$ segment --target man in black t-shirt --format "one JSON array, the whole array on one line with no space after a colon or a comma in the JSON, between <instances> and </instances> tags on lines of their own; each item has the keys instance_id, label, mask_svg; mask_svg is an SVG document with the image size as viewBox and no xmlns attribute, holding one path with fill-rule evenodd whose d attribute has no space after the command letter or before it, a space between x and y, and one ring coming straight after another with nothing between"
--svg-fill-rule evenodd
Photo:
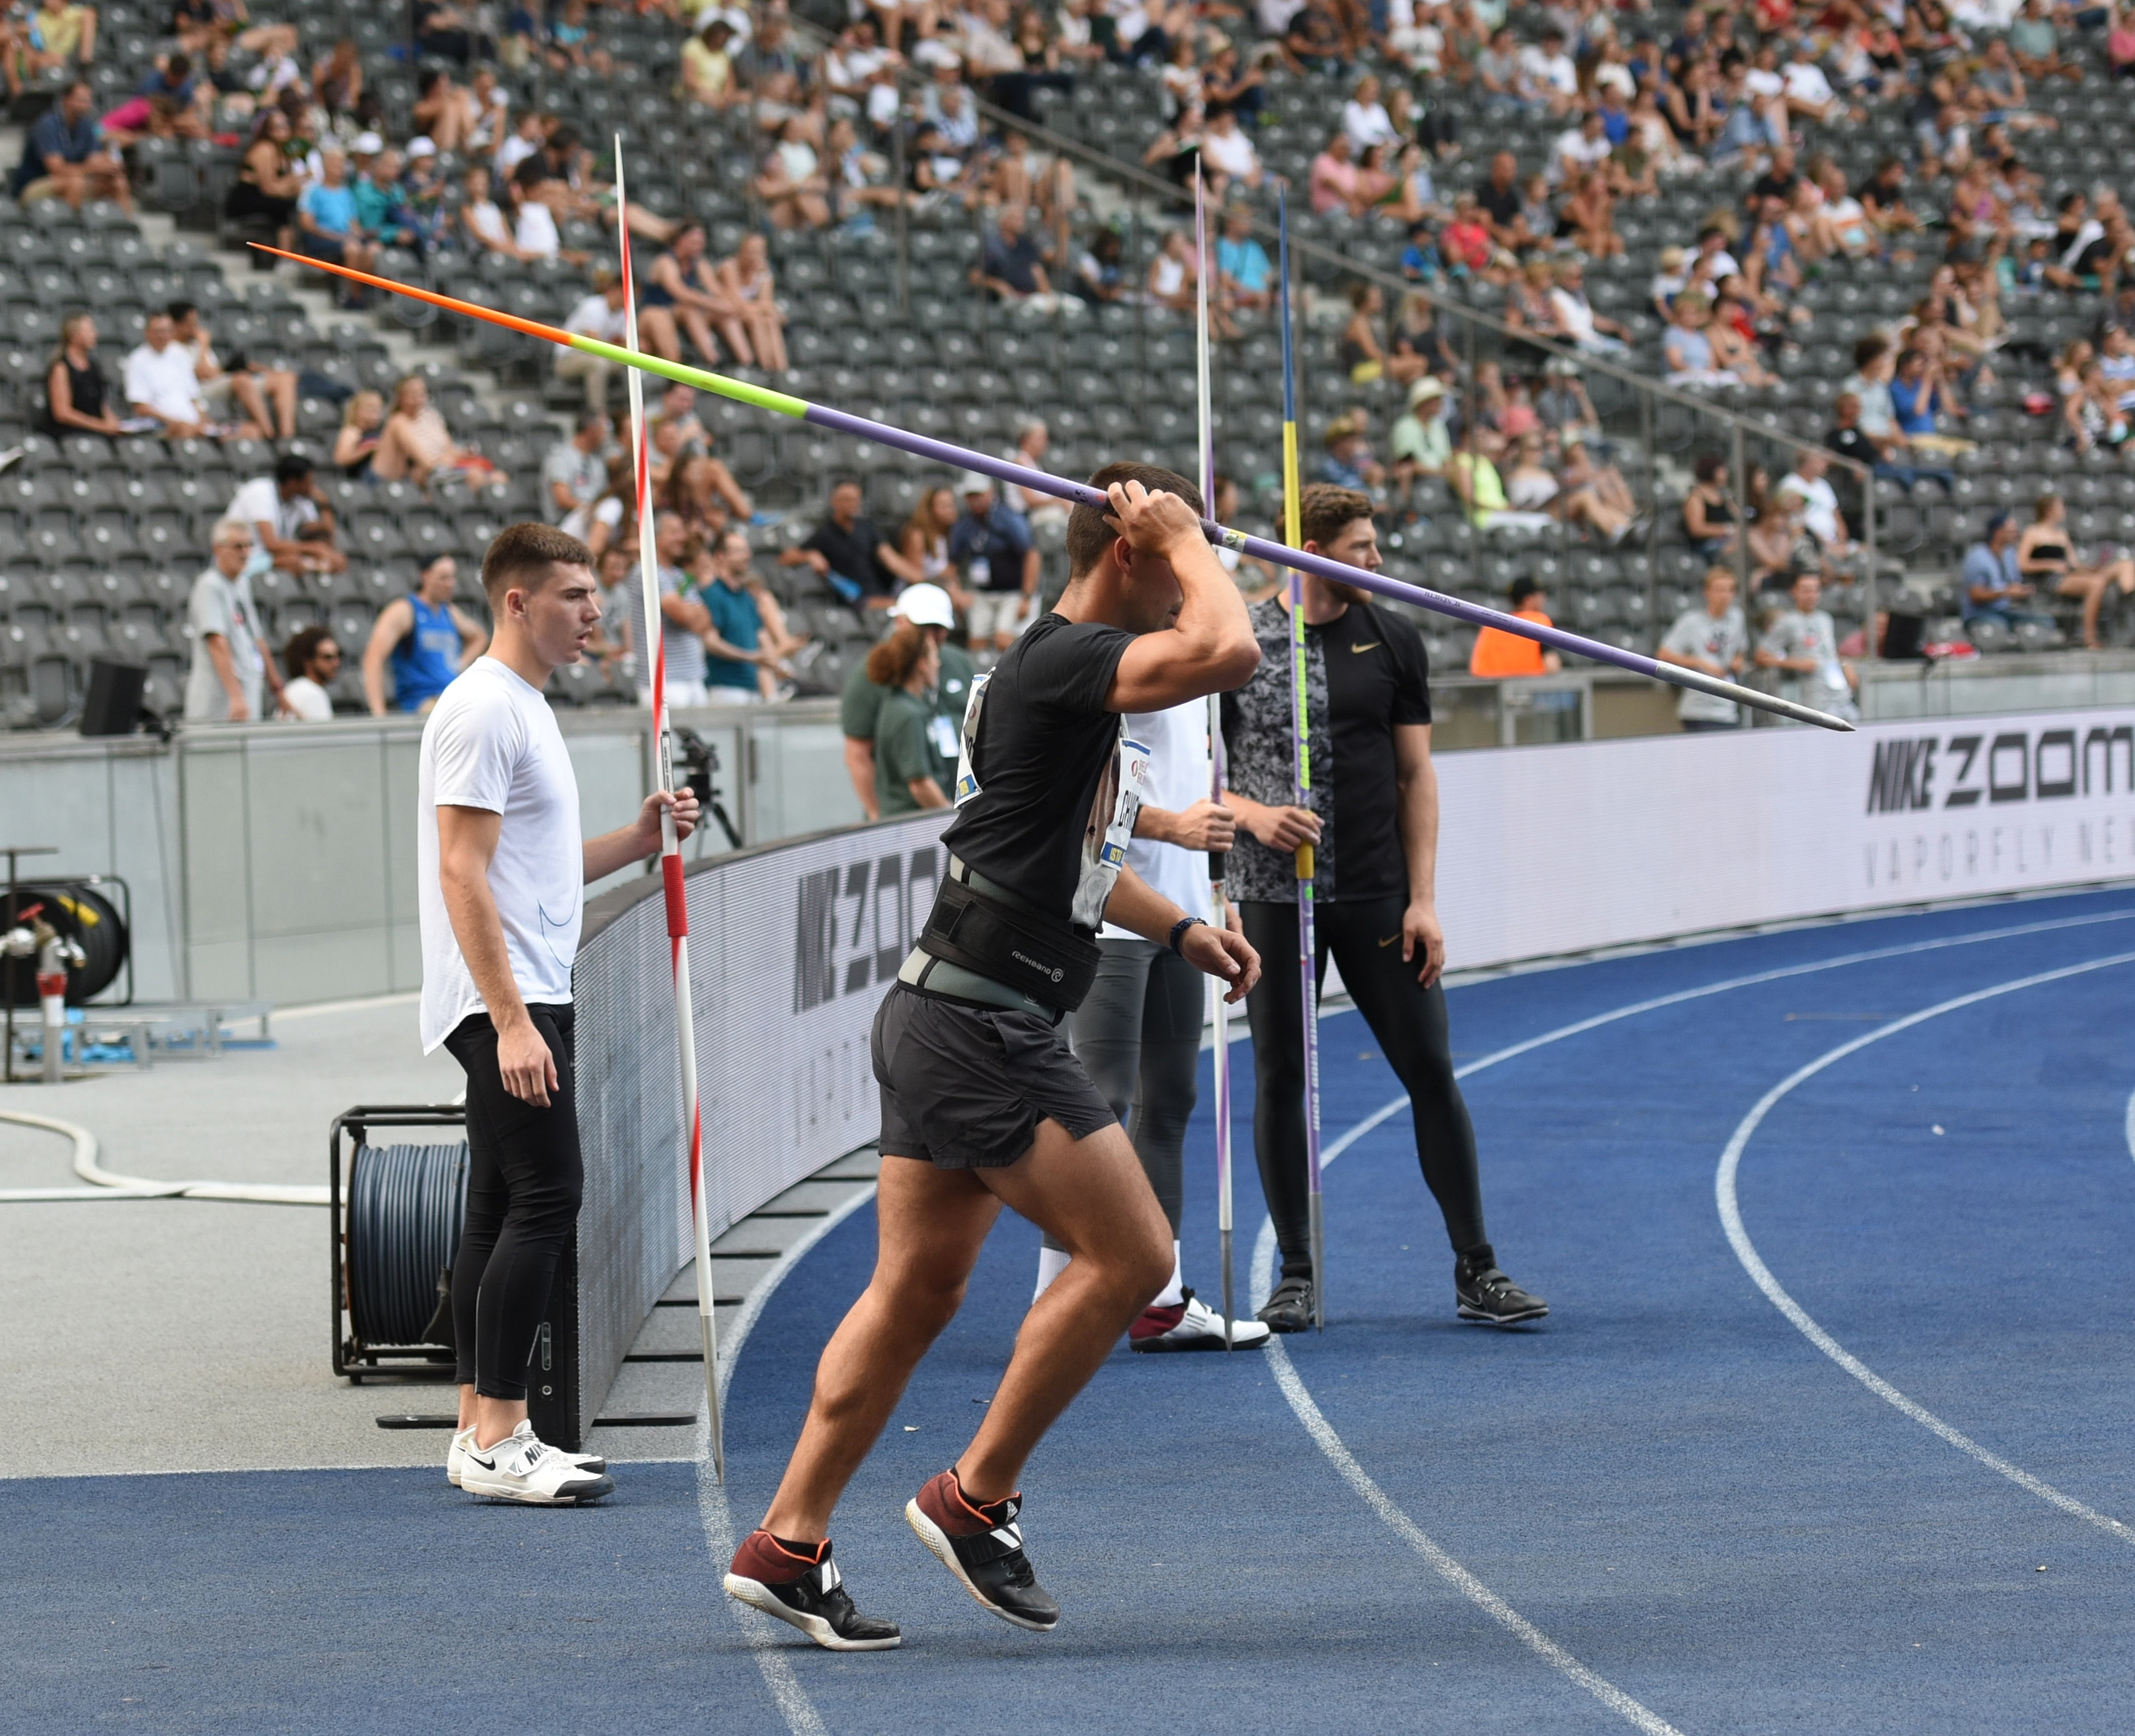
<instances>
[{"instance_id":1,"label":"man in black t-shirt","mask_svg":"<svg viewBox=\"0 0 2135 1736\"><path fill-rule=\"evenodd\" d=\"M1488 180L1475 191L1478 207L1488 222L1494 241L1502 248L1515 250L1532 242L1520 220L1523 199L1518 183L1518 161L1512 152L1505 150L1493 156Z\"/></svg>"},{"instance_id":2,"label":"man in black t-shirt","mask_svg":"<svg viewBox=\"0 0 2135 1736\"><path fill-rule=\"evenodd\" d=\"M1199 530L1198 491L1155 467L1119 463L1097 472L1111 511L1076 507L1068 530L1070 581L1058 603L1005 650L980 690L957 780L958 816L946 832L950 878L875 1019L870 1052L881 1097L878 1264L869 1285L825 1350L801 1437L762 1526L740 1544L724 1584L729 1593L795 1626L830 1649L882 1650L899 1643L894 1624L856 1613L830 1559L829 1517L930 1343L955 1314L988 1231L1005 1203L1045 1230L1072 1259L1026 1317L1014 1354L975 1439L957 1462L925 1484L905 1510L922 1541L981 1604L1020 1628L1049 1632L1060 1610L1034 1579L1016 1523L1019 1475L1031 1450L1172 1273L1170 1227L1124 1130L1070 1052L1063 1023L1097 956L1094 931L1107 918L1227 982L1234 1002L1258 979L1258 960L1247 941L1189 916L1123 866L1148 749L1126 737L1123 713L1162 709L1237 686L1260 660L1243 602Z\"/></svg>"},{"instance_id":3,"label":"man in black t-shirt","mask_svg":"<svg viewBox=\"0 0 2135 1736\"><path fill-rule=\"evenodd\" d=\"M1248 1001L1256 1079L1255 1137L1262 1184L1281 1250L1281 1280L1258 1317L1276 1332L1303 1331L1315 1314L1309 1217L1295 849L1314 844L1316 972L1333 954L1346 988L1411 1099L1419 1159L1455 1253L1456 1310L1461 1318L1507 1326L1546 1315L1547 1303L1518 1289L1498 1270L1484 1227L1473 1129L1455 1080L1440 976L1445 948L1434 902L1439 801L1430 752L1431 715L1426 654L1416 628L1357 588L1302 576L1311 806L1295 805L1287 588L1251 611L1263 655L1256 675L1222 704L1228 763L1225 802L1237 815L1239 835L1227 866L1227 893L1241 911L1246 936L1266 963L1262 983ZM1304 490L1300 503L1304 549L1369 571L1382 564L1367 495L1319 484Z\"/></svg>"},{"instance_id":4,"label":"man in black t-shirt","mask_svg":"<svg viewBox=\"0 0 2135 1736\"><path fill-rule=\"evenodd\" d=\"M884 538L872 520L861 514L863 496L859 482L843 479L834 484L830 495L828 515L805 541L779 554L781 565L808 565L829 583L842 601L855 607L888 609L897 585L894 569L902 559Z\"/></svg>"}]
</instances>

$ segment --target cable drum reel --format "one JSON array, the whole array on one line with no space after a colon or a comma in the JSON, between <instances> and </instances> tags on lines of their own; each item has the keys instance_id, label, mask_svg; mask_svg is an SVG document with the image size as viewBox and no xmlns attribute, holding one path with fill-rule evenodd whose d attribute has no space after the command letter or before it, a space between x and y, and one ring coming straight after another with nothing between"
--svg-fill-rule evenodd
<instances>
[{"instance_id":1,"label":"cable drum reel","mask_svg":"<svg viewBox=\"0 0 2135 1736\"><path fill-rule=\"evenodd\" d=\"M80 1007L110 986L127 965L130 945L127 924L118 904L106 892L89 883L25 883L17 886L15 904L18 926L43 922L66 945L65 1004ZM9 997L17 1008L34 1008L40 1003L35 970L29 962L21 962L12 970L0 970L0 1005ZM0 926L5 926L6 909L0 907Z\"/></svg>"},{"instance_id":2,"label":"cable drum reel","mask_svg":"<svg viewBox=\"0 0 2135 1736\"><path fill-rule=\"evenodd\" d=\"M355 1110L335 1122L329 1193L334 1216L334 1366L336 1373L359 1381L367 1373L419 1373L451 1360L453 1337L448 1291L449 1269L457 1253L466 1216L468 1158L461 1110L450 1105ZM371 1136L385 1127L451 1129L452 1142L372 1144ZM341 1137L352 1134L344 1184Z\"/></svg>"}]
</instances>

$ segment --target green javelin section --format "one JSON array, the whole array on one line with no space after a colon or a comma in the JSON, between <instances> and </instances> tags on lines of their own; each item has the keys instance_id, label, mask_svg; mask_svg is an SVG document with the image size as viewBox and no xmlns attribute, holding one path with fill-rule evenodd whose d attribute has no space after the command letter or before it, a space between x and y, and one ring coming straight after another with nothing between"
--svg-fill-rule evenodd
<instances>
[{"instance_id":1,"label":"green javelin section","mask_svg":"<svg viewBox=\"0 0 2135 1736\"><path fill-rule=\"evenodd\" d=\"M571 346L579 351L756 407L796 418L804 418L810 407L806 400L646 353L636 351L581 334L571 334Z\"/></svg>"}]
</instances>

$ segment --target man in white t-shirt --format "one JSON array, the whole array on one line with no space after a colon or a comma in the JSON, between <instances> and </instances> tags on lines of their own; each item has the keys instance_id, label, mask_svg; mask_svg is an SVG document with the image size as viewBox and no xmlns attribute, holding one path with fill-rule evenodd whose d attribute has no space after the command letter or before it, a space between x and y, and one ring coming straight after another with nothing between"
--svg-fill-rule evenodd
<instances>
[{"instance_id":1,"label":"man in white t-shirt","mask_svg":"<svg viewBox=\"0 0 2135 1736\"><path fill-rule=\"evenodd\" d=\"M176 341L174 324L167 312L157 312L147 320L143 342L127 355L123 369L125 395L135 414L156 417L170 438L195 438L206 431L209 411L191 354Z\"/></svg>"},{"instance_id":2,"label":"man in white t-shirt","mask_svg":"<svg viewBox=\"0 0 2135 1736\"><path fill-rule=\"evenodd\" d=\"M1198 1064L1207 1005L1203 978L1194 966L1169 950L1108 922L1097 936L1101 956L1092 990L1072 1016L1071 1041L1075 1056L1125 1128L1171 1226L1174 1263L1170 1279L1128 1329L1130 1349L1145 1352L1222 1349L1224 1321L1184 1285L1180 1250L1184 1136L1197 1098ZM1126 735L1150 750L1144 798L1128 848L1127 865L1150 887L1204 921L1213 915L1208 852L1228 852L1236 840L1236 821L1228 809L1211 800L1208 702L1193 701L1159 712L1127 714ZM1036 1295L1043 1292L1069 1264L1068 1253L1048 1233L1042 1239ZM1262 1346L1272 1337L1264 1323L1251 1318L1231 1323L1232 1345ZM1226 926L1240 932L1238 915L1226 907Z\"/></svg>"},{"instance_id":3,"label":"man in white t-shirt","mask_svg":"<svg viewBox=\"0 0 2135 1736\"><path fill-rule=\"evenodd\" d=\"M1703 606L1684 610L1677 618L1655 653L1658 660L1731 680L1739 680L1745 670L1749 647L1746 626L1741 610L1736 605L1736 576L1729 568L1715 565L1705 574ZM1688 687L1679 690L1678 712L1680 726L1687 733L1740 728L1742 722L1741 707L1733 702Z\"/></svg>"},{"instance_id":4,"label":"man in white t-shirt","mask_svg":"<svg viewBox=\"0 0 2135 1736\"><path fill-rule=\"evenodd\" d=\"M346 554L335 545L336 527L332 512L317 482L311 460L298 453L285 453L277 460L273 475L254 477L240 486L224 516L249 524L275 566L289 572L341 573L347 564Z\"/></svg>"},{"instance_id":5,"label":"man in white t-shirt","mask_svg":"<svg viewBox=\"0 0 2135 1736\"><path fill-rule=\"evenodd\" d=\"M1563 33L1553 27L1544 30L1538 43L1523 49L1519 56L1519 72L1527 99L1554 116L1566 114L1577 107L1579 97L1576 67L1566 51Z\"/></svg>"},{"instance_id":6,"label":"man in white t-shirt","mask_svg":"<svg viewBox=\"0 0 2135 1736\"><path fill-rule=\"evenodd\" d=\"M254 534L245 524L225 519L213 532L211 563L196 578L189 599L186 630L194 644L183 712L187 723L257 721L262 717L262 683L271 683L278 701L281 687L280 675L265 659L257 607L251 593L249 569L254 557Z\"/></svg>"},{"instance_id":7,"label":"man in white t-shirt","mask_svg":"<svg viewBox=\"0 0 2135 1736\"><path fill-rule=\"evenodd\" d=\"M1781 498L1791 497L1799 501L1803 523L1828 562L1839 563L1849 559L1856 551L1833 488L1828 479L1829 456L1821 450L1804 447L1798 452L1794 468L1779 481L1775 491Z\"/></svg>"},{"instance_id":8,"label":"man in white t-shirt","mask_svg":"<svg viewBox=\"0 0 2135 1736\"><path fill-rule=\"evenodd\" d=\"M419 760L419 915L424 965L420 1022L425 1053L446 1046L466 1072L469 1162L465 1226L451 1269L460 1420L448 1455L449 1480L476 1495L540 1505L580 1505L613 1492L603 1461L546 1447L527 1421L527 1369L547 1308L556 1261L573 1234L583 1180L574 1097L572 976L586 885L658 852L663 808L685 839L697 820L695 796L655 792L632 824L590 840L582 837L574 771L543 689L558 666L578 661L600 620L598 591L584 544L545 525L508 526L488 545L482 577L496 628L489 650L441 695L424 728Z\"/></svg>"},{"instance_id":9,"label":"man in white t-shirt","mask_svg":"<svg viewBox=\"0 0 2135 1736\"><path fill-rule=\"evenodd\" d=\"M623 344L628 334L622 283L617 274L604 268L595 273L593 291L578 302L564 322L564 330L617 345ZM582 380L588 411L607 414L608 381L617 371L617 365L604 357L559 346L554 352L554 368L559 379Z\"/></svg>"}]
</instances>

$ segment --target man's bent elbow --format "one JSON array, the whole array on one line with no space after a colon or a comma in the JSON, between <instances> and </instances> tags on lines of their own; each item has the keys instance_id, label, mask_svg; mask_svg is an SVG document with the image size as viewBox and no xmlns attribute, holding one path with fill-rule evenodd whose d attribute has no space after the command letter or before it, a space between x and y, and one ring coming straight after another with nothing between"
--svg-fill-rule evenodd
<instances>
[{"instance_id":1,"label":"man's bent elbow","mask_svg":"<svg viewBox=\"0 0 2135 1736\"><path fill-rule=\"evenodd\" d=\"M1222 677L1218 690L1229 691L1244 686L1252 677L1261 661L1261 650L1257 641L1248 634L1225 642L1212 660L1213 668Z\"/></svg>"}]
</instances>

